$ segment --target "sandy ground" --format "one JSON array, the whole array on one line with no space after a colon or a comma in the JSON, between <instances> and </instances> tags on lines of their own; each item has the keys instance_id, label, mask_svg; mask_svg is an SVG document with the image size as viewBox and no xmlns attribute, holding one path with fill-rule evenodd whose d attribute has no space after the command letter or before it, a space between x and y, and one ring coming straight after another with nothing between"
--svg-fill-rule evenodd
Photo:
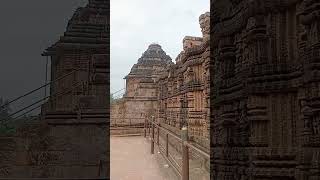
<instances>
[{"instance_id":1,"label":"sandy ground","mask_svg":"<svg viewBox=\"0 0 320 180\"><path fill-rule=\"evenodd\" d=\"M114 180L179 180L171 167L169 167L162 155L158 153L157 145L155 148L155 154L151 156L150 149L150 142L145 138L141 136L134 136L132 137L111 137L110 156L111 154L111 179Z\"/></svg>"}]
</instances>

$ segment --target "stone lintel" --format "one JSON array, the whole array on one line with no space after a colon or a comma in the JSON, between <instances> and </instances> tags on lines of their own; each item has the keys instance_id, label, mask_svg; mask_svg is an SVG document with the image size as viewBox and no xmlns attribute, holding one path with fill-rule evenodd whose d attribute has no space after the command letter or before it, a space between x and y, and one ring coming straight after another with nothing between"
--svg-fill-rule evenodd
<instances>
[{"instance_id":1,"label":"stone lintel","mask_svg":"<svg viewBox=\"0 0 320 180\"><path fill-rule=\"evenodd\" d=\"M92 50L100 51L98 50L103 49L107 49L108 47L108 45L104 44L99 44L81 43L60 43L54 46L50 47L44 51L41 55L44 56L51 56L56 55L59 50L73 50L75 49L80 50L78 49L88 50L88 48L93 48Z\"/></svg>"}]
</instances>

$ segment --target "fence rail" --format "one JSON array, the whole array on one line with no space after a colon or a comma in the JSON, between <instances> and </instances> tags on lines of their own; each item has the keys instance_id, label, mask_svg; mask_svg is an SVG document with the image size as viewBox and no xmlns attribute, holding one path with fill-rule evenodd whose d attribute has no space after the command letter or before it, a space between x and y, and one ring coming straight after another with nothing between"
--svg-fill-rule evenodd
<instances>
[{"instance_id":1,"label":"fence rail","mask_svg":"<svg viewBox=\"0 0 320 180\"><path fill-rule=\"evenodd\" d=\"M181 180L189 180L189 148L195 151L203 156L208 159L210 159L210 153L207 152L195 146L192 142L188 141L188 132L187 127L183 127L181 130L181 136L179 136L167 129L156 123L155 120L154 116L152 116L151 120L147 118L145 119L144 128L144 137L146 138L148 133L149 138L150 136L151 138L151 154L154 154L155 134L155 129L157 129L157 134L156 143L159 147L160 153L164 154L164 157L168 163L172 166L175 171L181 178ZM174 138L180 143L181 143L182 151L182 166L179 165L170 154L169 151L169 135ZM166 136L165 140L166 144L164 148L159 142L160 130L164 132L165 132Z\"/></svg>"},{"instance_id":2,"label":"fence rail","mask_svg":"<svg viewBox=\"0 0 320 180\"><path fill-rule=\"evenodd\" d=\"M0 109L1 109L11 104L12 103L17 101L40 90L44 88L45 88L53 83L57 82L75 73L79 69L76 69L66 74L61 76L62 77L59 77L54 80L44 84L44 85L41 86L22 95L12 100L11 100L3 105L1 107L0 105Z\"/></svg>"}]
</instances>

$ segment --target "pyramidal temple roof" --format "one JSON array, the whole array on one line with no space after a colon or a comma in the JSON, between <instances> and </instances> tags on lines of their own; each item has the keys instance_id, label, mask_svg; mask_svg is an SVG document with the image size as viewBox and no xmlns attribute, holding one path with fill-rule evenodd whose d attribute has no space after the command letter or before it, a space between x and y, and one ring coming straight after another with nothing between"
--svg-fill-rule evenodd
<instances>
[{"instance_id":1,"label":"pyramidal temple roof","mask_svg":"<svg viewBox=\"0 0 320 180\"><path fill-rule=\"evenodd\" d=\"M173 64L171 57L168 55L166 53L159 44L154 43L150 45L149 44L148 48L142 55L138 60L138 63L133 65L130 72L126 77L131 76L143 76L147 77L153 75L151 74L155 74L160 73L157 71L160 71L166 67L170 64ZM154 68L157 67L159 68Z\"/></svg>"},{"instance_id":2,"label":"pyramidal temple roof","mask_svg":"<svg viewBox=\"0 0 320 180\"><path fill-rule=\"evenodd\" d=\"M109 9L108 0L89 0L89 3L85 7L81 7L76 10L72 17L69 21L67 26L66 31L55 44L54 43L51 47L47 48L43 55L50 55L55 54L56 51L61 48L66 49L92 48L106 47L109 41L108 36L109 28L108 23L109 25Z\"/></svg>"},{"instance_id":3,"label":"pyramidal temple roof","mask_svg":"<svg viewBox=\"0 0 320 180\"><path fill-rule=\"evenodd\" d=\"M159 44L154 43L150 45L149 46L147 50L146 50L138 60L138 64L140 64L149 63L147 64L154 63L156 64L161 63L170 63L172 60L170 56L166 54L166 53Z\"/></svg>"}]
</instances>

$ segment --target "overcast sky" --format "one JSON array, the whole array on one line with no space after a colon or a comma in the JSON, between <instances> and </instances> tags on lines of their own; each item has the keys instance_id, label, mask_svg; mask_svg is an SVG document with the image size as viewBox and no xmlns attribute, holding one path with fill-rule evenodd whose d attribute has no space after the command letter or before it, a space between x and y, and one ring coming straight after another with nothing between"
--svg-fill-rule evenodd
<instances>
[{"instance_id":1,"label":"overcast sky","mask_svg":"<svg viewBox=\"0 0 320 180\"><path fill-rule=\"evenodd\" d=\"M159 43L167 54L171 56L173 62L182 49L182 41L185 36L201 36L201 31L199 23L199 16L210 9L210 0L111 0L111 83L111 93L124 88L124 76L128 74L133 64L135 64L144 51L147 49L148 45L154 42Z\"/></svg>"},{"instance_id":2,"label":"overcast sky","mask_svg":"<svg viewBox=\"0 0 320 180\"><path fill-rule=\"evenodd\" d=\"M87 0L1 0L0 13L0 20L1 24L0 33L0 97L4 97L6 99L11 99L26 92L36 88L43 84L45 79L45 58L41 57L41 53L51 44L58 40L59 36L63 34L68 21L77 7L86 5ZM37 100L29 96L29 100ZM22 106L19 101L17 105Z\"/></svg>"}]
</instances>

